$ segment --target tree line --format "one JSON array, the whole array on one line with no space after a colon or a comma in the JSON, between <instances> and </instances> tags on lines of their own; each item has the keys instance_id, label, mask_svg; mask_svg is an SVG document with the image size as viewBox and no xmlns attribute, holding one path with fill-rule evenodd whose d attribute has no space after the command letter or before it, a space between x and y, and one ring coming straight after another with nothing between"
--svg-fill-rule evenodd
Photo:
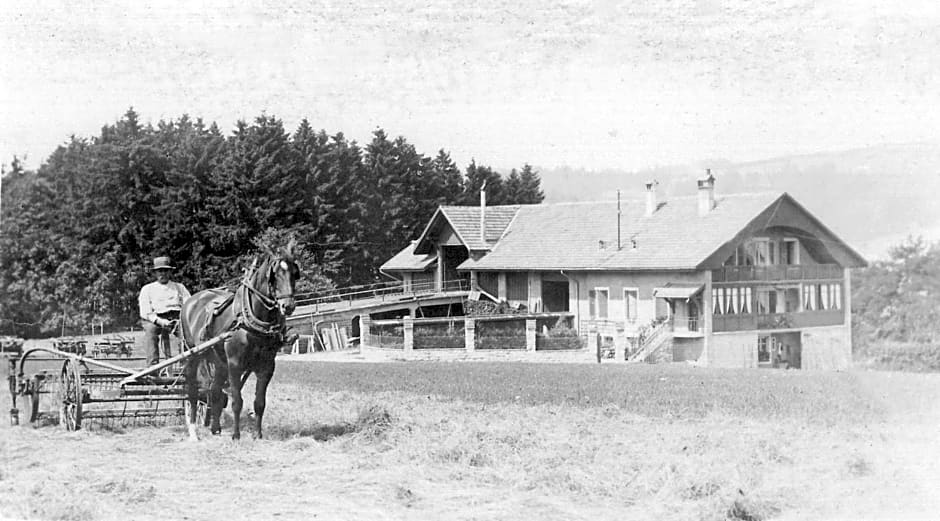
<instances>
[{"instance_id":1,"label":"tree line","mask_svg":"<svg viewBox=\"0 0 940 521\"><path fill-rule=\"evenodd\" d=\"M931 243L920 237L912 237L890 249L887 259L875 261L865 268L852 271L852 285L853 343L856 351L877 347L885 343L935 345L940 335L940 243Z\"/></svg>"},{"instance_id":2,"label":"tree line","mask_svg":"<svg viewBox=\"0 0 940 521\"><path fill-rule=\"evenodd\" d=\"M4 176L0 229L0 332L31 336L92 323L120 326L136 321L136 294L152 277L148 269L153 256L170 255L177 267L176 278L193 290L222 285L238 277L248 258L264 245L276 244L291 235L298 239L304 276L299 292L379 281L378 267L414 239L438 206L478 204L480 188L486 183L487 205L540 203L544 198L538 173L528 164L505 175L474 161L462 171L442 148L432 158L421 153L403 137L391 138L379 128L364 146L338 133L330 135L303 120L292 134L273 116L261 115L251 122L239 121L229 136L216 126L187 116L144 126L132 108L118 121L103 127L99 135L90 138L74 137L56 149L36 171L27 171L16 158Z\"/></svg>"}]
</instances>

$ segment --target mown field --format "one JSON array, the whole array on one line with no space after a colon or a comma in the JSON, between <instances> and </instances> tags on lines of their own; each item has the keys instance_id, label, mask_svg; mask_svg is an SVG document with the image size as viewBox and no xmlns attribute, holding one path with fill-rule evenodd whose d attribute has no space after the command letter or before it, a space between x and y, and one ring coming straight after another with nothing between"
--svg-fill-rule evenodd
<instances>
[{"instance_id":1,"label":"mown field","mask_svg":"<svg viewBox=\"0 0 940 521\"><path fill-rule=\"evenodd\" d=\"M742 519L936 519L940 472L933 467L940 458L940 377L935 375L856 371L844 373L702 369L679 364L649 366L482 363L330 363L281 361L270 391L265 440L205 436L198 444L187 443L183 427L153 427L67 432L57 427L0 427L0 517L32 519L421 519ZM0 406L6 412L10 403L4 394Z\"/></svg>"}]
</instances>

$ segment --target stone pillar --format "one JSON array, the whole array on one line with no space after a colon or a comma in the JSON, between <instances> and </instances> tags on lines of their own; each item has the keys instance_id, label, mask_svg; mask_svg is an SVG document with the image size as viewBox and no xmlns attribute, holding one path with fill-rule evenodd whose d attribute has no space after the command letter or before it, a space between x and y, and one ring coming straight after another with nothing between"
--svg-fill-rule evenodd
<instances>
[{"instance_id":1,"label":"stone pillar","mask_svg":"<svg viewBox=\"0 0 940 521\"><path fill-rule=\"evenodd\" d=\"M499 272L498 277L498 285L497 298L501 301L508 301L508 290L507 277L505 272Z\"/></svg>"},{"instance_id":2,"label":"stone pillar","mask_svg":"<svg viewBox=\"0 0 940 521\"><path fill-rule=\"evenodd\" d=\"M614 361L619 362L625 362L625 349L627 340L625 335L621 336L615 337L614 348L615 346L615 354Z\"/></svg>"},{"instance_id":3,"label":"stone pillar","mask_svg":"<svg viewBox=\"0 0 940 521\"><path fill-rule=\"evenodd\" d=\"M475 349L475 320L468 317L464 319L465 335L465 350L468 352L473 352Z\"/></svg>"},{"instance_id":4,"label":"stone pillar","mask_svg":"<svg viewBox=\"0 0 940 521\"><path fill-rule=\"evenodd\" d=\"M360 317L360 345L365 347L369 347L372 345L371 330L371 317L367 314L362 314ZM316 333L314 330L314 336Z\"/></svg>"},{"instance_id":5,"label":"stone pillar","mask_svg":"<svg viewBox=\"0 0 940 521\"><path fill-rule=\"evenodd\" d=\"M404 345L403 350L407 353L413 352L414 340L414 319L410 317L404 317L403 322L403 341Z\"/></svg>"},{"instance_id":6,"label":"stone pillar","mask_svg":"<svg viewBox=\"0 0 940 521\"><path fill-rule=\"evenodd\" d=\"M528 319L525 321L526 335L526 351L531 352L535 352L536 348L536 319Z\"/></svg>"}]
</instances>

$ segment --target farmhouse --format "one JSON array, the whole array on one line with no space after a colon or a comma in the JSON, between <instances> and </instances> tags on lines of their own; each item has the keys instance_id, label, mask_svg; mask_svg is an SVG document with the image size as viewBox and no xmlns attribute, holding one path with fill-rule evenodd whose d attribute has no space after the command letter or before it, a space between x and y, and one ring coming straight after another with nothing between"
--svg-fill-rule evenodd
<instances>
[{"instance_id":1,"label":"farmhouse","mask_svg":"<svg viewBox=\"0 0 940 521\"><path fill-rule=\"evenodd\" d=\"M661 197L656 182L647 183L645 200L502 206L486 206L484 191L479 206L440 206L418 238L382 266L382 271L408 285L433 284L440 288L457 279L469 282L471 294L532 313L570 313L575 330L611 352L615 360L648 359L687 361L718 367L781 367L811 369L840 369L851 363L850 268L865 266L865 260L787 193L715 194L715 178L709 173L697 182L697 194L689 197Z\"/></svg>"}]
</instances>

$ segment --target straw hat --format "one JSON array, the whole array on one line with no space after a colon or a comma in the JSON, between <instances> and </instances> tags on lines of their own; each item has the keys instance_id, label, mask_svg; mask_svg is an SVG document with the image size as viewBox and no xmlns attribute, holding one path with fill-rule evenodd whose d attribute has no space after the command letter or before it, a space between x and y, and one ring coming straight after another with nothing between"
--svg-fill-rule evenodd
<instances>
[{"instance_id":1,"label":"straw hat","mask_svg":"<svg viewBox=\"0 0 940 521\"><path fill-rule=\"evenodd\" d=\"M170 258L165 256L153 258L153 270L162 270L164 269L171 270L176 268L170 264Z\"/></svg>"}]
</instances>

